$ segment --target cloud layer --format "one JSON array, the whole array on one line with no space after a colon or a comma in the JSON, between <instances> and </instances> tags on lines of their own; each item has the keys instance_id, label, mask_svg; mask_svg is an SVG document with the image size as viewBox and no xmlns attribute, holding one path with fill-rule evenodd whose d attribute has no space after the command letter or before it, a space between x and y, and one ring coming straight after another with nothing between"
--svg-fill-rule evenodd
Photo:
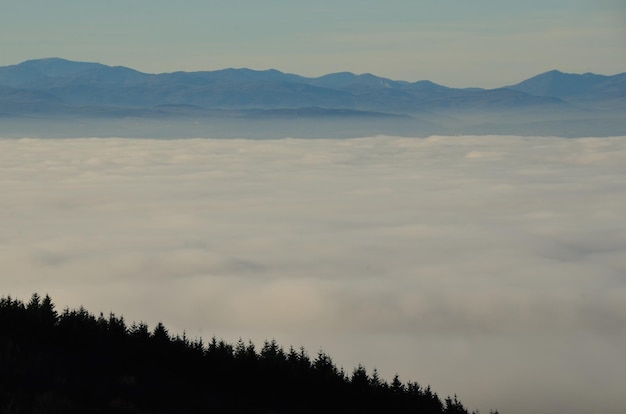
<instances>
[{"instance_id":1,"label":"cloud layer","mask_svg":"<svg viewBox=\"0 0 626 414\"><path fill-rule=\"evenodd\" d=\"M209 339L213 334L226 340L275 338L283 345L305 346L313 355L321 347L349 372L358 362L390 379L396 371L404 379L432 385L442 396L455 393L471 409L512 413L541 412L625 412L621 386L626 380L626 220L622 219L626 198L626 137L565 139L493 136L409 138L381 137L341 140L232 140L36 139L0 140L0 253L2 293L27 299L32 292L49 293L59 306L86 306L90 311L123 314L129 321L164 322L172 331Z\"/></svg>"}]
</instances>

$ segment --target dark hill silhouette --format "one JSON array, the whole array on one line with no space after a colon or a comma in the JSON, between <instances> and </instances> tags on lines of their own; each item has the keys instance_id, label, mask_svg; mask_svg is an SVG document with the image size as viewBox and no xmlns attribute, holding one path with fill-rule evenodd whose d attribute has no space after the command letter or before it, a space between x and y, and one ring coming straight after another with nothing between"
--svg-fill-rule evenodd
<instances>
[{"instance_id":1,"label":"dark hill silhouette","mask_svg":"<svg viewBox=\"0 0 626 414\"><path fill-rule=\"evenodd\" d=\"M275 340L266 341L258 350L252 342L239 341L233 345L213 338L208 342L172 334L159 322L152 330L144 323L127 324L124 318L112 314L95 316L82 308L58 312L49 296L34 294L28 303L9 297L0 298L0 409L4 413L246 413L395 413L470 414L456 396L442 399L428 386L423 387L416 382L401 382L397 376L389 384L374 371L369 374L361 364L349 374L337 368L329 355L321 351L311 358L304 348L284 350Z\"/></svg>"}]
</instances>

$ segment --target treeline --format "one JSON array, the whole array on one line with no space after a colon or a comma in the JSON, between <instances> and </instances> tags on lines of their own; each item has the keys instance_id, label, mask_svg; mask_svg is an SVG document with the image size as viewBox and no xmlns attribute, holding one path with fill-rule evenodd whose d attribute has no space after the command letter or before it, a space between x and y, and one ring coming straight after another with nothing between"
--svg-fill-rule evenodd
<instances>
[{"instance_id":1,"label":"treeline","mask_svg":"<svg viewBox=\"0 0 626 414\"><path fill-rule=\"evenodd\" d=\"M271 413L276 414L299 413L381 413L470 414L456 397L441 399L429 386L423 387L416 382L401 382L396 374L391 383L381 378L375 370L370 374L360 365L349 374L336 367L330 356L321 351L314 357L310 357L304 348L284 350L276 341L266 341L258 350L251 341L232 344L214 338L209 342L170 334L161 322L151 330L145 323L127 324L124 318L112 314L95 316L83 308L57 311L50 297L34 294L28 303L9 297L0 298L0 412L4 414L31 413L178 413Z\"/></svg>"}]
</instances>

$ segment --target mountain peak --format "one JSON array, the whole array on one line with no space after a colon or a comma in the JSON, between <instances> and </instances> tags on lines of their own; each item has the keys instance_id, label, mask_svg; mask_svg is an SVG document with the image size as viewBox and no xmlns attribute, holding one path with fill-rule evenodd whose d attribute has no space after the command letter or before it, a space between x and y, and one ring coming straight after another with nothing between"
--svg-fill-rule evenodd
<instances>
[{"instance_id":1,"label":"mountain peak","mask_svg":"<svg viewBox=\"0 0 626 414\"><path fill-rule=\"evenodd\" d=\"M98 63L73 61L57 57L49 57L46 58L27 60L19 64L18 66L37 70L44 75L54 77L56 76L71 75L90 69L107 67L108 66Z\"/></svg>"},{"instance_id":2,"label":"mountain peak","mask_svg":"<svg viewBox=\"0 0 626 414\"><path fill-rule=\"evenodd\" d=\"M517 84L508 87L508 88L533 95L540 96L551 96L563 99L571 98L585 95L588 96L606 96L617 93L619 95L623 89L614 87L616 82L620 82L620 75L610 76L600 75L588 72L583 74L564 73L557 70L552 70L535 76Z\"/></svg>"}]
</instances>

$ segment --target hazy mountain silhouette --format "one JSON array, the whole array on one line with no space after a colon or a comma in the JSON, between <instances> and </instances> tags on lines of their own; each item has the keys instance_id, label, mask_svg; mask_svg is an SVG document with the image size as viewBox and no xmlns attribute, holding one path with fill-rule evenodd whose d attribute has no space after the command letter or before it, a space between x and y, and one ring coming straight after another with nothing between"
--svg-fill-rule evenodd
<instances>
[{"instance_id":1,"label":"hazy mountain silhouette","mask_svg":"<svg viewBox=\"0 0 626 414\"><path fill-rule=\"evenodd\" d=\"M154 120L178 118L182 121L189 118L201 123L210 118L214 123L241 118L257 121L265 116L269 120L280 118L305 120L327 118L332 121L343 119L347 122L355 122L354 118L376 120L377 128L358 130L367 133L389 133L419 135L437 133L524 133L526 124L532 122L539 133L568 136L596 134L605 135L626 133L626 123L621 115L626 107L626 73L610 76L587 74L579 75L550 71L511 86L493 89L471 88L451 88L425 80L414 82L392 80L369 74L335 73L313 78L272 70L230 69L210 71L151 74L120 66L108 66L100 63L76 62L58 58L46 58L26 61L16 65L0 67L0 115L4 120L0 133L35 130L40 119L105 119L109 122L131 118ZM27 126L16 124L19 117L35 121ZM381 115L402 115L401 127L393 124L398 119ZM245 122L238 125L244 136ZM300 130L296 125L290 125L295 134ZM571 122L579 126L572 131Z\"/></svg>"},{"instance_id":2,"label":"hazy mountain silhouette","mask_svg":"<svg viewBox=\"0 0 626 414\"><path fill-rule=\"evenodd\" d=\"M507 88L537 96L550 96L562 99L575 101L578 99L610 99L618 97L626 99L626 73L611 76L599 75L591 73L579 74L564 73L557 70L553 70L538 75Z\"/></svg>"}]
</instances>

